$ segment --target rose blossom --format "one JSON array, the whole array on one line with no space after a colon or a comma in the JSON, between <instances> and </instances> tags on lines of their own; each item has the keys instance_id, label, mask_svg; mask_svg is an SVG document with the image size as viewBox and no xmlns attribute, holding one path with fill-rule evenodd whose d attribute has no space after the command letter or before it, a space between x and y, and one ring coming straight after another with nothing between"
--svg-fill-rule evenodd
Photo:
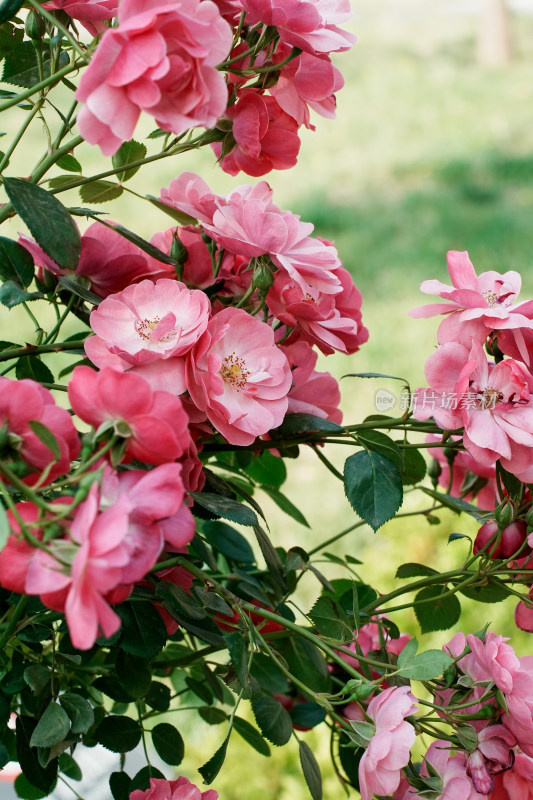
<instances>
[{"instance_id":1,"label":"rose blossom","mask_svg":"<svg viewBox=\"0 0 533 800\"><path fill-rule=\"evenodd\" d=\"M175 236L187 253L183 263L182 281L190 288L205 288L213 282L213 267L210 255L206 244L202 237L201 231L195 225L171 228L157 233L151 237L150 242L165 253L169 255ZM154 266L160 263L154 259L150 259ZM171 268L174 276L174 268Z\"/></svg>"},{"instance_id":2,"label":"rose blossom","mask_svg":"<svg viewBox=\"0 0 533 800\"><path fill-rule=\"evenodd\" d=\"M511 769L497 778L495 790L489 800L533 800L533 758L519 752L516 755L514 764Z\"/></svg>"},{"instance_id":3,"label":"rose blossom","mask_svg":"<svg viewBox=\"0 0 533 800\"><path fill-rule=\"evenodd\" d=\"M297 341L289 345L281 346L289 362L291 368L292 386L288 395L288 408L287 413L304 413L330 420L339 424L342 422L342 411L338 408L341 398L338 382L329 372L315 372L318 355L307 342Z\"/></svg>"},{"instance_id":4,"label":"rose blossom","mask_svg":"<svg viewBox=\"0 0 533 800\"><path fill-rule=\"evenodd\" d=\"M210 321L206 331L187 357L186 368L187 387L193 401L197 407L206 413L210 422L231 444L249 445L259 436L280 425L286 413L288 404L287 396L291 383L291 373L287 358L274 343L274 335L272 329L243 310L229 307L215 315Z\"/></svg>"},{"instance_id":5,"label":"rose blossom","mask_svg":"<svg viewBox=\"0 0 533 800\"><path fill-rule=\"evenodd\" d=\"M277 28L282 43L290 45L312 54L349 50L355 41L355 36L339 28L337 24L345 22L352 17L348 0L241 0L242 6L246 12L246 23L254 25L260 22Z\"/></svg>"},{"instance_id":6,"label":"rose blossom","mask_svg":"<svg viewBox=\"0 0 533 800\"><path fill-rule=\"evenodd\" d=\"M261 176L275 169L288 169L295 166L301 143L297 132L299 124L283 110L274 97L266 96L254 89L243 89L239 94L237 103L226 110L224 117L232 123L230 136L235 143L228 153L222 142L214 143L210 146L219 160L224 150L224 157L219 162L222 169L231 175L236 176L241 170L251 176Z\"/></svg>"},{"instance_id":7,"label":"rose blossom","mask_svg":"<svg viewBox=\"0 0 533 800\"><path fill-rule=\"evenodd\" d=\"M196 126L212 127L226 107L227 93L223 75L215 67L228 55L232 40L232 30L211 0L156 0L149 8L143 0L122 0L119 7L117 28L107 30L81 79L76 95L78 100L86 104L77 117L81 135L92 144L98 144L104 155L113 155L124 141L130 140L142 109L151 114L160 128L178 134Z\"/></svg>"},{"instance_id":8,"label":"rose blossom","mask_svg":"<svg viewBox=\"0 0 533 800\"><path fill-rule=\"evenodd\" d=\"M148 382L138 375L127 372L122 373L107 367L98 372L86 366L78 366L74 370L68 386L68 395L74 413L98 431L103 426L109 426L113 431L127 440L125 454L128 460L133 458L155 465L176 460L190 447L190 436L188 430L188 417L179 398L167 392L153 391Z\"/></svg>"},{"instance_id":9,"label":"rose blossom","mask_svg":"<svg viewBox=\"0 0 533 800\"><path fill-rule=\"evenodd\" d=\"M449 494L469 501L475 500L480 509L494 511L497 493L496 478L496 469L494 465L486 466L481 464L467 452L455 451L452 464L452 480ZM450 483L450 465L442 447L431 447L431 455L439 464L441 471L438 478L438 485L448 490ZM441 442L441 436L434 434L427 434L426 442ZM460 436L452 436L449 441L455 442L460 440Z\"/></svg>"},{"instance_id":10,"label":"rose blossom","mask_svg":"<svg viewBox=\"0 0 533 800\"><path fill-rule=\"evenodd\" d=\"M71 461L78 456L80 448L79 438L68 411L57 406L50 391L32 379L12 380L1 376L0 381L0 427L4 430L1 457L7 463L24 461L29 474L25 474L24 481L29 484L35 483L47 470L45 483L49 483L69 470ZM55 439L59 453L57 457L38 435L31 425L33 421L48 429Z\"/></svg>"},{"instance_id":11,"label":"rose blossom","mask_svg":"<svg viewBox=\"0 0 533 800\"><path fill-rule=\"evenodd\" d=\"M469 752L466 756L467 773L470 777L477 791L484 795L490 794L494 786L494 776L511 768L514 762L515 755L512 749L516 743L515 736L503 725L497 724L485 727L478 733L476 749Z\"/></svg>"},{"instance_id":12,"label":"rose blossom","mask_svg":"<svg viewBox=\"0 0 533 800\"><path fill-rule=\"evenodd\" d=\"M168 781L164 779L154 778L150 778L150 788L146 790L137 789L130 794L129 800L217 800L219 793L212 789L207 790L203 792L197 787L190 782L187 778L181 776L174 780Z\"/></svg>"},{"instance_id":13,"label":"rose blossom","mask_svg":"<svg viewBox=\"0 0 533 800\"><path fill-rule=\"evenodd\" d=\"M112 19L116 15L118 8L119 0L50 0L42 6L48 10L62 10L72 18L80 21L87 30L94 36L108 29L103 21Z\"/></svg>"},{"instance_id":14,"label":"rose blossom","mask_svg":"<svg viewBox=\"0 0 533 800\"><path fill-rule=\"evenodd\" d=\"M371 800L373 794L384 795L394 792L399 785L402 769L409 761L411 747L415 739L415 729L404 718L417 712L417 707L412 703L415 699L407 686L387 688L369 702L366 714L375 723L375 731L360 761L358 770L361 796L362 800Z\"/></svg>"},{"instance_id":15,"label":"rose blossom","mask_svg":"<svg viewBox=\"0 0 533 800\"><path fill-rule=\"evenodd\" d=\"M208 186L197 176L192 173L185 173L170 183L169 188L161 191L161 201L198 219L212 238L229 252L250 258L269 256L274 265L287 273L300 286L304 293L315 290L327 294L336 294L344 290L337 272L341 265L336 249L322 240L310 236L314 225L300 221L299 217L288 211L281 211L272 201L272 191L267 183L262 181L254 186L242 185L225 196L212 194Z\"/></svg>"},{"instance_id":16,"label":"rose blossom","mask_svg":"<svg viewBox=\"0 0 533 800\"><path fill-rule=\"evenodd\" d=\"M488 271L477 276L467 252L451 251L447 254L448 270L454 286L448 286L437 280L424 281L421 286L422 291L429 294L436 294L450 302L432 304L420 307L409 312L412 317L428 317L437 314L448 314L447 318L439 325L438 340L440 344L447 342L457 342L468 346L472 337L482 345L491 331L505 330L514 337L522 359L527 361L528 357L519 328L533 328L533 322L525 315L533 310L533 300L513 306L513 301L520 291L521 279L518 273L511 271L501 274L494 271Z\"/></svg>"},{"instance_id":17,"label":"rose blossom","mask_svg":"<svg viewBox=\"0 0 533 800\"><path fill-rule=\"evenodd\" d=\"M430 774L427 765L430 764L434 771L438 773L441 783L440 793L434 796L434 800L482 800L486 795L479 794L467 774L465 757L463 753L450 756L449 743L440 740L432 743L424 757L420 772L422 777L428 778ZM407 793L405 796L406 800L411 796L416 797L416 791L411 788L411 794Z\"/></svg>"},{"instance_id":18,"label":"rose blossom","mask_svg":"<svg viewBox=\"0 0 533 800\"><path fill-rule=\"evenodd\" d=\"M146 279L106 298L90 315L90 325L97 335L86 340L85 349L88 356L98 367L110 366L121 371L134 367L136 372L146 378L153 388L170 390L175 394L181 394L185 389L183 355L193 346L207 326L210 305L207 296L201 291L188 289L183 283L169 279L159 279L155 284Z\"/></svg>"}]
</instances>

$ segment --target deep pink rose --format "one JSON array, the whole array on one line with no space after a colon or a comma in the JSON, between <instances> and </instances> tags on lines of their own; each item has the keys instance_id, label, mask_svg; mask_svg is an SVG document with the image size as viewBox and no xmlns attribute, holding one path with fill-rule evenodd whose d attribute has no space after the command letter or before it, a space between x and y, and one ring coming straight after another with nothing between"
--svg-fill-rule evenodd
<instances>
[{"instance_id":1,"label":"deep pink rose","mask_svg":"<svg viewBox=\"0 0 533 800\"><path fill-rule=\"evenodd\" d=\"M292 386L288 395L288 413L304 413L330 420L339 424L342 422L342 412L339 407L341 396L337 380L329 372L318 372L314 370L318 356L308 343L303 341L298 341L292 344L281 347L287 358L291 367Z\"/></svg>"},{"instance_id":2,"label":"deep pink rose","mask_svg":"<svg viewBox=\"0 0 533 800\"><path fill-rule=\"evenodd\" d=\"M374 794L385 795L392 793L397 789L400 782L402 768L406 766L410 757L410 749L415 739L415 729L405 718L415 713L418 708L413 704L415 699L407 686L388 688L370 700L366 714L375 725L375 731L360 761L358 770L361 796L362 800L370 800Z\"/></svg>"},{"instance_id":3,"label":"deep pink rose","mask_svg":"<svg viewBox=\"0 0 533 800\"><path fill-rule=\"evenodd\" d=\"M344 23L352 17L348 0L240 0L246 12L246 22L253 25L260 22L277 28L282 42L312 54L349 50L355 41L355 36L339 28L338 24Z\"/></svg>"},{"instance_id":4,"label":"deep pink rose","mask_svg":"<svg viewBox=\"0 0 533 800\"><path fill-rule=\"evenodd\" d=\"M474 555L485 547L485 554L492 558L508 558L518 551L526 541L527 535L527 527L524 520L516 520L503 528L498 542L496 535L500 529L498 524L494 519L482 524L477 533L473 548ZM528 546L522 555L527 555L531 551ZM493 542L488 546L491 541Z\"/></svg>"},{"instance_id":5,"label":"deep pink rose","mask_svg":"<svg viewBox=\"0 0 533 800\"><path fill-rule=\"evenodd\" d=\"M6 464L23 462L24 469L23 478L26 483L32 484L38 481L49 483L69 470L71 461L78 456L80 448L79 438L68 411L57 406L50 391L32 379L12 380L1 376L0 381L0 427L5 427L5 441L1 455ZM31 427L33 421L47 428L55 438L60 453L58 459Z\"/></svg>"},{"instance_id":6,"label":"deep pink rose","mask_svg":"<svg viewBox=\"0 0 533 800\"><path fill-rule=\"evenodd\" d=\"M86 71L82 76L76 96L79 101L86 104L77 117L81 135L92 144L98 144L104 155L113 155L124 141L130 140L142 109L151 114L160 128L178 134L196 126L212 127L226 108L227 92L223 75L215 67L228 55L232 40L232 30L211 0L155 0L148 4L145 0L121 0L118 16L118 27L106 31Z\"/></svg>"},{"instance_id":7,"label":"deep pink rose","mask_svg":"<svg viewBox=\"0 0 533 800\"><path fill-rule=\"evenodd\" d=\"M511 768L514 762L515 754L512 748L516 743L515 736L503 725L498 724L485 727L478 734L478 739L476 749L466 754L466 761L467 773L472 780L476 790L483 795L489 794L494 787L494 776Z\"/></svg>"},{"instance_id":8,"label":"deep pink rose","mask_svg":"<svg viewBox=\"0 0 533 800\"><path fill-rule=\"evenodd\" d=\"M310 121L310 109L327 118L334 118L336 114L336 104L335 93L343 87L344 81L340 72L326 55L317 56L304 52L281 68L277 83L268 90L285 112L291 116L298 124L314 130L314 126ZM291 47L283 46L276 49L275 62L280 61L289 55Z\"/></svg>"},{"instance_id":9,"label":"deep pink rose","mask_svg":"<svg viewBox=\"0 0 533 800\"><path fill-rule=\"evenodd\" d=\"M184 777L180 777L176 780L168 781L164 779L150 778L150 788L146 790L136 790L131 793L129 800L217 800L219 793L212 789L207 790L203 792Z\"/></svg>"},{"instance_id":10,"label":"deep pink rose","mask_svg":"<svg viewBox=\"0 0 533 800\"><path fill-rule=\"evenodd\" d=\"M219 163L224 171L234 176L241 171L255 177L263 175L274 169L288 169L295 166L301 143L298 134L298 123L282 109L274 97L267 96L254 89L244 89L240 93L236 104L228 108L223 118L232 122L231 136L235 143L230 152L227 152ZM213 143L211 147L219 160L223 151L223 143Z\"/></svg>"},{"instance_id":11,"label":"deep pink rose","mask_svg":"<svg viewBox=\"0 0 533 800\"><path fill-rule=\"evenodd\" d=\"M490 800L533 800L533 759L523 753L517 753L513 767L502 775L499 780L499 784L501 787L501 793L497 797L493 795Z\"/></svg>"},{"instance_id":12,"label":"deep pink rose","mask_svg":"<svg viewBox=\"0 0 533 800\"><path fill-rule=\"evenodd\" d=\"M420 772L422 777L429 778L428 763L433 768L432 775L436 772L441 781L440 792L434 796L434 800L482 800L485 796L477 792L471 780L468 776L466 768L466 762L464 754L451 755L449 742L439 740L432 743L425 755ZM416 791L411 788L411 794L407 793L404 798L417 797Z\"/></svg>"},{"instance_id":13,"label":"deep pink rose","mask_svg":"<svg viewBox=\"0 0 533 800\"><path fill-rule=\"evenodd\" d=\"M125 455L128 460L135 459L155 465L175 460L181 457L191 444L188 428L188 417L179 398L167 392L153 391L147 381L138 375L106 368L98 372L86 366L77 366L68 385L68 395L74 413L97 430L101 430L103 426L127 440Z\"/></svg>"},{"instance_id":14,"label":"deep pink rose","mask_svg":"<svg viewBox=\"0 0 533 800\"><path fill-rule=\"evenodd\" d=\"M226 308L210 320L206 331L187 357L186 373L188 390L195 405L206 413L211 423L231 444L244 445L251 444L255 439L281 424L287 410L288 403L287 396L291 383L291 372L286 356L274 343L274 334L269 326L240 309Z\"/></svg>"}]
</instances>

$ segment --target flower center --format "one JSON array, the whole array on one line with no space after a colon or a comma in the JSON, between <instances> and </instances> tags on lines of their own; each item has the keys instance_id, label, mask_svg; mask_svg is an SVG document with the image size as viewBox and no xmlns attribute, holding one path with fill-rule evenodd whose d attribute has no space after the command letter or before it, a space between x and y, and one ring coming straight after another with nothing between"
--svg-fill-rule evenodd
<instances>
[{"instance_id":1,"label":"flower center","mask_svg":"<svg viewBox=\"0 0 533 800\"><path fill-rule=\"evenodd\" d=\"M145 318L135 320L135 329L140 338L148 342L170 342L174 337L176 332L174 328L176 321L175 315L171 313L167 313L162 320L158 315L151 319Z\"/></svg>"},{"instance_id":2,"label":"flower center","mask_svg":"<svg viewBox=\"0 0 533 800\"><path fill-rule=\"evenodd\" d=\"M490 307L492 307L498 302L498 298L497 294L493 291L489 290L485 292L484 291L483 295Z\"/></svg>"},{"instance_id":3,"label":"flower center","mask_svg":"<svg viewBox=\"0 0 533 800\"><path fill-rule=\"evenodd\" d=\"M503 399L503 393L493 388L486 387L480 396L481 409L487 409L491 410L495 408Z\"/></svg>"},{"instance_id":4,"label":"flower center","mask_svg":"<svg viewBox=\"0 0 533 800\"><path fill-rule=\"evenodd\" d=\"M251 373L246 368L244 359L240 358L234 352L224 358L219 373L226 384L238 389L243 389L246 384L247 378Z\"/></svg>"}]
</instances>

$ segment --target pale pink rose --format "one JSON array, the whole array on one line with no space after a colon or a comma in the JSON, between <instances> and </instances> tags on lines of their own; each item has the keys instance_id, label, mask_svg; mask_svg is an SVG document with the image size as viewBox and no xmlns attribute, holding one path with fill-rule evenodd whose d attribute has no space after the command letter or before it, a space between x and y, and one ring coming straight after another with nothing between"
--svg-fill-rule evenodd
<instances>
[{"instance_id":1,"label":"pale pink rose","mask_svg":"<svg viewBox=\"0 0 533 800\"><path fill-rule=\"evenodd\" d=\"M425 369L430 389L418 389L414 395L414 416L421 420L433 417L439 426L449 430L464 427L463 443L468 452L484 466L490 466L499 458L505 469L527 482L533 475L530 455L533 444L533 405L531 393L533 378L522 363L508 358L495 365L490 365L480 344L473 340L470 351L462 345L452 342L441 345L427 360Z\"/></svg>"},{"instance_id":2,"label":"pale pink rose","mask_svg":"<svg viewBox=\"0 0 533 800\"><path fill-rule=\"evenodd\" d=\"M210 321L206 331L187 357L186 367L187 387L195 405L206 414L210 422L231 444L250 445L255 439L281 424L287 410L288 403L287 396L291 383L291 372L286 356L274 343L274 334L270 327L240 309L227 308L214 316Z\"/></svg>"},{"instance_id":3,"label":"pale pink rose","mask_svg":"<svg viewBox=\"0 0 533 800\"><path fill-rule=\"evenodd\" d=\"M487 795L494 789L494 776L511 768L514 762L515 755L512 749L516 743L515 736L503 725L498 724L485 727L478 734L477 748L465 754L466 758L466 770L473 783L476 790L483 795Z\"/></svg>"},{"instance_id":4,"label":"pale pink rose","mask_svg":"<svg viewBox=\"0 0 533 800\"><path fill-rule=\"evenodd\" d=\"M277 83L268 90L285 112L295 119L298 125L314 130L315 126L310 123L310 108L325 118L334 118L336 114L336 102L335 93L344 87L344 81L341 73L331 62L330 58L325 55L318 56L303 52L281 68ZM281 61L290 54L290 46L279 46L275 52L274 62Z\"/></svg>"},{"instance_id":5,"label":"pale pink rose","mask_svg":"<svg viewBox=\"0 0 533 800\"><path fill-rule=\"evenodd\" d=\"M77 416L97 430L108 427L110 435L115 433L128 440L124 454L127 460L135 459L156 465L175 460L181 457L191 444L188 428L188 417L179 398L167 392L153 391L147 381L138 375L106 368L98 372L86 366L78 366L74 370L68 386L68 393L72 409Z\"/></svg>"},{"instance_id":6,"label":"pale pink rose","mask_svg":"<svg viewBox=\"0 0 533 800\"><path fill-rule=\"evenodd\" d=\"M61 10L74 19L79 20L90 33L95 36L108 28L103 20L110 20L115 16L118 10L119 0L50 0L47 3L43 4L43 8L51 10Z\"/></svg>"},{"instance_id":7,"label":"pale pink rose","mask_svg":"<svg viewBox=\"0 0 533 800\"><path fill-rule=\"evenodd\" d=\"M341 399L340 390L337 380L327 372L318 372L314 370L318 356L308 343L303 341L299 341L281 347L287 358L291 368L292 386L288 395L288 413L304 413L330 420L339 424L342 422L342 412L338 407Z\"/></svg>"},{"instance_id":8,"label":"pale pink rose","mask_svg":"<svg viewBox=\"0 0 533 800\"><path fill-rule=\"evenodd\" d=\"M114 155L122 142L131 139L141 111L148 111L160 128L178 134L196 126L212 127L225 110L227 95L224 77L215 67L228 55L232 40L232 30L211 0L155 0L147 6L146 0L121 0L118 16L118 27L106 31L87 69L82 76L76 96L79 101L86 104L77 117L81 135L92 144L98 144L104 155Z\"/></svg>"},{"instance_id":9,"label":"pale pink rose","mask_svg":"<svg viewBox=\"0 0 533 800\"><path fill-rule=\"evenodd\" d=\"M261 22L277 28L282 43L290 45L312 54L349 50L355 41L355 37L337 26L347 21L352 17L348 0L240 0L246 12L246 23L254 25Z\"/></svg>"},{"instance_id":10,"label":"pale pink rose","mask_svg":"<svg viewBox=\"0 0 533 800\"><path fill-rule=\"evenodd\" d=\"M452 470L452 480L450 486L450 466L442 447L431 447L431 454L442 468L438 478L438 485L449 491L450 495L471 502L475 501L480 509L492 511L495 507L497 492L495 465L485 466L481 464L466 451L456 451L453 461ZM434 434L428 434L425 442L437 442L441 440L441 436ZM461 437L451 436L450 441L459 441Z\"/></svg>"},{"instance_id":11,"label":"pale pink rose","mask_svg":"<svg viewBox=\"0 0 533 800\"><path fill-rule=\"evenodd\" d=\"M317 347L325 354L331 354L337 351L349 354L355 353L368 337L368 331L361 323L361 296L346 270L340 268L336 274L342 279L343 291L338 294L325 294L310 288L307 294L286 272L277 272L274 277L274 282L267 295L267 304L271 312L286 325L296 329L297 334Z\"/></svg>"},{"instance_id":12,"label":"pale pink rose","mask_svg":"<svg viewBox=\"0 0 533 800\"><path fill-rule=\"evenodd\" d=\"M526 316L533 311L533 301L512 305L521 288L521 279L518 273L511 271L501 274L494 271L488 271L477 276L466 251L450 251L447 255L448 269L453 285L449 286L437 280L424 281L421 286L422 291L429 294L437 294L448 302L431 304L417 308L408 313L417 318L443 314L448 315L438 328L438 340L440 344L453 341L468 346L472 337L482 345L491 331L505 330L514 338L522 360L527 361L528 357L519 328L533 328L533 322Z\"/></svg>"},{"instance_id":13,"label":"pale pink rose","mask_svg":"<svg viewBox=\"0 0 533 800\"><path fill-rule=\"evenodd\" d=\"M130 795L129 800L217 800L219 793L212 789L207 790L203 792L184 777L178 777L177 780L168 781L164 779L150 778L150 788L146 790L135 790Z\"/></svg>"},{"instance_id":14,"label":"pale pink rose","mask_svg":"<svg viewBox=\"0 0 533 800\"><path fill-rule=\"evenodd\" d=\"M186 257L183 263L183 271L181 279L187 287L203 289L213 283L213 266L209 252L200 230L194 226L186 226L177 228L170 228L151 237L150 242L165 253L169 255L175 236L186 250ZM158 263L155 259L151 259L154 265ZM176 276L172 267L173 277Z\"/></svg>"},{"instance_id":15,"label":"pale pink rose","mask_svg":"<svg viewBox=\"0 0 533 800\"><path fill-rule=\"evenodd\" d=\"M170 183L169 190L161 190L161 201L198 219L212 238L229 252L250 258L268 255L276 267L287 272L306 294L312 289L328 294L335 294L344 290L337 272L341 265L336 249L331 245L309 235L313 230L313 224L302 222L299 217L288 211L281 211L272 201L272 191L267 183L262 181L254 186L243 185L232 191L227 196L213 195L205 183L192 173L185 173Z\"/></svg>"},{"instance_id":16,"label":"pale pink rose","mask_svg":"<svg viewBox=\"0 0 533 800\"><path fill-rule=\"evenodd\" d=\"M360 761L358 770L361 796L362 800L370 800L374 794L386 795L395 791L400 783L401 771L408 763L410 756L410 749L415 739L415 729L405 718L415 713L418 707L412 703L415 699L407 686L387 688L371 700L366 711L367 715L375 725L375 733L370 740L369 744Z\"/></svg>"},{"instance_id":17,"label":"pale pink rose","mask_svg":"<svg viewBox=\"0 0 533 800\"><path fill-rule=\"evenodd\" d=\"M466 762L464 754L451 755L448 742L439 740L432 743L425 755L420 772L422 777L429 778L428 762L439 777L441 782L440 794L435 795L434 800L481 800L486 796L477 792L466 771ZM412 790L414 796L417 792Z\"/></svg>"},{"instance_id":18,"label":"pale pink rose","mask_svg":"<svg viewBox=\"0 0 533 800\"><path fill-rule=\"evenodd\" d=\"M493 795L490 800L533 800L533 758L521 752L517 753L513 767L502 775L500 779L502 790L501 795Z\"/></svg>"},{"instance_id":19,"label":"pale pink rose","mask_svg":"<svg viewBox=\"0 0 533 800\"><path fill-rule=\"evenodd\" d=\"M69 414L66 410L57 406L50 391L32 379L12 380L1 376L0 381L0 427L5 427L7 450L2 456L7 465L11 463L23 466L22 476L25 483L32 484L44 478L44 483L49 483L69 470L71 461L77 457L80 449L80 441ZM54 454L34 431L30 424L33 420L49 430L55 438L59 452L58 459Z\"/></svg>"},{"instance_id":20,"label":"pale pink rose","mask_svg":"<svg viewBox=\"0 0 533 800\"><path fill-rule=\"evenodd\" d=\"M201 291L188 289L183 283L169 279L159 279L155 284L147 279L118 293L110 295L91 313L90 323L97 336L87 339L85 346L87 356L99 367L109 366L122 371L133 367L155 388L168 389L177 395L184 391L182 357L194 344L206 328L209 316L210 306L207 296Z\"/></svg>"},{"instance_id":21,"label":"pale pink rose","mask_svg":"<svg viewBox=\"0 0 533 800\"><path fill-rule=\"evenodd\" d=\"M483 641L471 634L467 635L466 639L471 651L471 655L466 657L463 661L467 659L473 674L475 674L478 681L493 681L502 692L508 693L512 690L514 678L521 669L520 661L511 646L507 644L507 639L488 631Z\"/></svg>"},{"instance_id":22,"label":"pale pink rose","mask_svg":"<svg viewBox=\"0 0 533 800\"><path fill-rule=\"evenodd\" d=\"M229 152L222 142L213 143L211 146L223 170L231 175L235 176L241 171L255 177L263 175L274 169L288 169L295 166L301 143L298 134L298 123L283 110L274 97L266 96L257 90L249 88L240 91L236 104L226 110L224 118L232 123L230 137L235 143ZM224 149L224 158L220 159Z\"/></svg>"}]
</instances>

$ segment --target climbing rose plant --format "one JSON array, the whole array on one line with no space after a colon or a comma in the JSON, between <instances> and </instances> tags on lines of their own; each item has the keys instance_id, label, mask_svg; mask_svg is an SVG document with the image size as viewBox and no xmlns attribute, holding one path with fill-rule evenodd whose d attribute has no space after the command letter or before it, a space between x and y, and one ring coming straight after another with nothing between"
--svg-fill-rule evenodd
<instances>
[{"instance_id":1,"label":"climbing rose plant","mask_svg":"<svg viewBox=\"0 0 533 800\"><path fill-rule=\"evenodd\" d=\"M0 299L11 341L1 341L0 414L0 768L15 773L14 788L20 798L46 797L60 780L75 788L82 749L99 745L118 755L103 796L119 800L217 800L214 784L224 764L230 738L237 735L262 758L293 739L310 796L322 798L321 768L303 732L315 728L330 739L333 767L341 783L362 797L518 800L530 795L533 772L533 668L531 656L517 656L508 639L488 627L457 633L440 649L424 650L395 623L395 611L411 607L422 633L452 629L461 620L461 596L487 603L516 596L516 626L533 633L533 509L533 299L518 300L521 279L515 271L476 273L466 251L447 254L451 286L434 279L420 288L442 300L413 310L412 317L445 315L426 365L427 386L403 390L401 416L374 415L360 422L343 423L338 383L330 373L316 370L318 353L356 355L369 336L362 317L362 298L333 244L313 234L313 225L277 205L268 182L243 183L222 196L198 175L176 168L176 156L208 145L222 171L256 177L297 164L301 125L314 130L314 115L332 117L343 78L330 56L350 49L355 39L342 25L351 17L346 0L190 0L4 0L0 4L0 55L4 63L0 110L21 117L18 131L0 157L5 200L0 222L18 217L19 238L0 236ZM445 508L471 516L480 527L475 540L457 532L456 567L443 573L425 564L403 563L395 575L404 582L386 594L365 582L364 566L326 550L358 528L377 530L401 512L405 486L423 500L410 514L424 526ZM309 549L305 535L290 549L273 542L261 506L264 495L277 504L297 533L310 523L281 487L301 449L311 449L339 481L355 513L352 526ZM167 216L169 227L146 238L106 213L138 170L168 158L168 186L149 186L144 200ZM178 711L193 706L200 724L221 725L219 746L190 777L178 774L189 742ZM36 118L45 126L44 152L21 179L10 162ZM9 309L24 308L36 329L29 342L10 324ZM316 598L309 609L293 598L303 574L315 577ZM84 140L102 152L102 169L93 175L78 157ZM330 443L346 445L343 474L329 460ZM154 129L143 143L133 138L140 118L152 117ZM328 560L345 569L345 577L331 580L316 565ZM133 773L130 754L142 741L147 764ZM65 205L57 196L77 188L82 206ZM155 752L166 773L150 762Z\"/></svg>"}]
</instances>

